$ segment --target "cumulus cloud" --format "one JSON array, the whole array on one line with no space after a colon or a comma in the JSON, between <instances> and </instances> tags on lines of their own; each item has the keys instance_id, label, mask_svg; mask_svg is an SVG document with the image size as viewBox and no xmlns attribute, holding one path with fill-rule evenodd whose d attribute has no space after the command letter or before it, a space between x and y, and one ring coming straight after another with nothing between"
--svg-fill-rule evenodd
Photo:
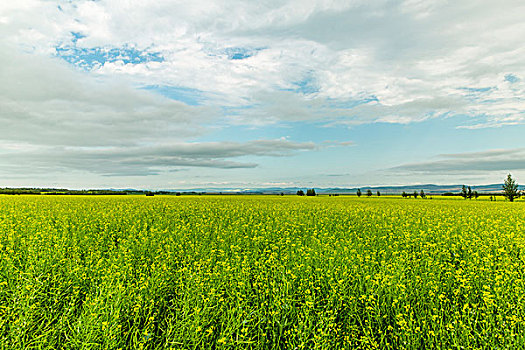
<instances>
[{"instance_id":1,"label":"cumulus cloud","mask_svg":"<svg viewBox=\"0 0 525 350\"><path fill-rule=\"evenodd\" d=\"M289 156L298 151L316 149L316 145L311 142L293 142L286 139L262 139L244 142L190 142L192 138L205 135L211 129L205 124L214 122L222 116L217 108L209 106L192 106L131 85L108 76L94 77L87 72L76 70L66 63L38 52L28 53L20 52L10 44L0 42L3 53L0 57L0 81L0 123L2 127L0 137L0 171L3 175L28 174L36 176L54 173L69 173L73 171L112 176L144 176L176 171L186 167L198 167L228 169L253 168L258 165L252 161L235 161L230 159L249 156L263 156L276 157Z\"/></svg>"},{"instance_id":2,"label":"cumulus cloud","mask_svg":"<svg viewBox=\"0 0 525 350\"><path fill-rule=\"evenodd\" d=\"M501 2L468 0L457 3L430 0L378 1L350 0L273 0L261 2L247 2L199 0L189 1L66 1L21 0L0 2L0 121L2 125L0 140L4 144L23 145L25 157L36 164L39 156L58 166L80 169L82 157L93 164L93 172L107 175L112 164L116 173L155 173L161 168L189 167L250 168L257 163L231 159L250 155L237 155L224 144L211 146L223 154L187 155L186 143L193 153L199 147L192 141L205 139L214 127L276 125L305 121L327 126L378 123L410 124L436 118L462 116L455 126L467 129L491 128L525 123L525 48L522 44L525 28L522 18L525 8L523 1L507 0ZM249 149L252 156L282 156L314 146L289 142L267 148L258 140L237 143L233 147ZM135 158L128 165L122 146L143 155L141 167ZM505 159L485 159L493 168L511 166ZM171 156L161 155L165 146L175 144ZM445 168L455 158L435 161ZM9 158L14 150L0 153Z\"/></svg>"},{"instance_id":3,"label":"cumulus cloud","mask_svg":"<svg viewBox=\"0 0 525 350\"><path fill-rule=\"evenodd\" d=\"M125 144L133 144L165 139L180 139L201 134L203 130L202 124L212 119L216 111L209 107L190 106L152 93L131 88L125 84L109 79L98 81L86 73L75 71L64 63L41 55L17 53L12 47L0 46L3 52L0 56L0 79L2 83L0 87L0 122L2 126L2 140L54 145L97 146Z\"/></svg>"},{"instance_id":4,"label":"cumulus cloud","mask_svg":"<svg viewBox=\"0 0 525 350\"><path fill-rule=\"evenodd\" d=\"M214 2L206 0L182 2L134 1L116 3L111 1L36 1L26 0L15 5L2 5L1 11L4 24L10 31L9 42L44 53L56 52L57 48L81 50L133 50L163 58L130 60L126 57L102 57L89 67L93 72L104 76L124 76L136 84L184 87L202 91L212 97L206 101L209 105L247 108L236 121L248 124L270 123L285 120L326 120L343 119L348 125L375 122L409 123L443 115L464 114L474 119L463 128L489 127L523 122L524 63L525 51L521 42L525 29L521 16L525 8L519 1L507 0L504 4L487 1L468 1L453 5L446 1L407 0L402 2L374 1L272 1L261 3ZM341 109L329 106L334 100L357 102L374 98L374 102ZM277 98L286 99L287 109L274 107ZM311 85L307 93L296 86L307 79ZM489 92L482 94L470 89L488 88ZM283 90L291 92L292 97L280 94Z\"/></svg>"}]
</instances>

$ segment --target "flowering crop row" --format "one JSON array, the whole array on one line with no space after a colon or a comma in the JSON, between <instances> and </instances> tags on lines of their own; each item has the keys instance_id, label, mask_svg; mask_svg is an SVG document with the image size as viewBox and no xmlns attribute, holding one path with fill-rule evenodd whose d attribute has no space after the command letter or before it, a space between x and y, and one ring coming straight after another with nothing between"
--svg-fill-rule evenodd
<instances>
[{"instance_id":1,"label":"flowering crop row","mask_svg":"<svg viewBox=\"0 0 525 350\"><path fill-rule=\"evenodd\" d=\"M523 348L525 307L525 208L519 203L444 200L412 201L390 198L231 196L140 197L136 196L42 196L8 197L0 197L0 348L112 349L249 348L331 349L344 348Z\"/></svg>"}]
</instances>

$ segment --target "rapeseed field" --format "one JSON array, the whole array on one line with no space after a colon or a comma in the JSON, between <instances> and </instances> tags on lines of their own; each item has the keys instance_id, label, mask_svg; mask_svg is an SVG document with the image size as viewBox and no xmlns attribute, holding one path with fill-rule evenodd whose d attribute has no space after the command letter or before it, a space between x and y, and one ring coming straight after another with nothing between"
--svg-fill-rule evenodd
<instances>
[{"instance_id":1,"label":"rapeseed field","mask_svg":"<svg viewBox=\"0 0 525 350\"><path fill-rule=\"evenodd\" d=\"M289 349L496 349L525 348L525 281L525 203L429 199L269 196L185 196L175 197L107 196L0 196L0 349Z\"/></svg>"}]
</instances>

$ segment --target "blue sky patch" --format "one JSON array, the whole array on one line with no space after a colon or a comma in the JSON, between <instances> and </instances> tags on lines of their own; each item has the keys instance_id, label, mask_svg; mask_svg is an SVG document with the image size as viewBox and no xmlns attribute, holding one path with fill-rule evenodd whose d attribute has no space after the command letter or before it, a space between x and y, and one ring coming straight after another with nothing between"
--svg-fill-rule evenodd
<instances>
[{"instance_id":1,"label":"blue sky patch","mask_svg":"<svg viewBox=\"0 0 525 350\"><path fill-rule=\"evenodd\" d=\"M79 32L71 32L71 33L73 37L72 42L76 44L76 42L80 39L85 38L86 36Z\"/></svg>"},{"instance_id":2,"label":"blue sky patch","mask_svg":"<svg viewBox=\"0 0 525 350\"><path fill-rule=\"evenodd\" d=\"M493 87L474 88L466 87L461 87L457 89L466 92L465 99L471 102L480 102L478 101L482 100L487 103L487 100L483 97L487 97L491 91L492 91L497 88Z\"/></svg>"},{"instance_id":3,"label":"blue sky patch","mask_svg":"<svg viewBox=\"0 0 525 350\"><path fill-rule=\"evenodd\" d=\"M493 87L475 88L463 87L458 89L473 93L482 92L487 92L493 89L491 88Z\"/></svg>"},{"instance_id":4,"label":"blue sky patch","mask_svg":"<svg viewBox=\"0 0 525 350\"><path fill-rule=\"evenodd\" d=\"M516 76L512 74L506 74L505 77L505 81L510 82L511 84L521 81L519 80L521 79Z\"/></svg>"},{"instance_id":5,"label":"blue sky patch","mask_svg":"<svg viewBox=\"0 0 525 350\"><path fill-rule=\"evenodd\" d=\"M264 48L252 48L234 47L230 47L223 50L222 53L226 55L230 60L242 60L256 55L259 51L264 50Z\"/></svg>"},{"instance_id":6,"label":"blue sky patch","mask_svg":"<svg viewBox=\"0 0 525 350\"><path fill-rule=\"evenodd\" d=\"M297 88L291 90L298 93L306 94L305 95L316 93L320 91L319 90L316 80L313 76L312 74L308 74L305 78L299 81L293 83L296 87Z\"/></svg>"},{"instance_id":7,"label":"blue sky patch","mask_svg":"<svg viewBox=\"0 0 525 350\"><path fill-rule=\"evenodd\" d=\"M283 91L288 91L298 93L305 95L313 94L319 92L318 84L313 72L309 71L311 72L306 73L302 79L295 81L291 82L293 88L283 88L279 90Z\"/></svg>"},{"instance_id":8,"label":"blue sky patch","mask_svg":"<svg viewBox=\"0 0 525 350\"><path fill-rule=\"evenodd\" d=\"M97 66L102 65L107 62L112 62L121 61L125 64L137 64L149 62L163 62L164 59L159 52L153 52L141 51L131 47L115 48L106 48L102 47L88 48L79 48L75 46L62 46L56 48L56 55L61 58L70 63L85 69L89 70ZM72 41L75 43L84 36L80 33L76 33L72 32L73 37Z\"/></svg>"}]
</instances>

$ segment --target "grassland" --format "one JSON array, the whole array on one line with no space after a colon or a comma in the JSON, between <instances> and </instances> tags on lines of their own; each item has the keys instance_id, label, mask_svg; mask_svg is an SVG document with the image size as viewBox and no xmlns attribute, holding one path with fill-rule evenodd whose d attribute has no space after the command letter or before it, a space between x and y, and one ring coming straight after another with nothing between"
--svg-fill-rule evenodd
<instances>
[{"instance_id":1,"label":"grassland","mask_svg":"<svg viewBox=\"0 0 525 350\"><path fill-rule=\"evenodd\" d=\"M525 348L525 284L525 203L381 198L245 196L151 197L127 196L14 197L0 196L0 348L7 349L180 349L273 348L308 349L369 348Z\"/></svg>"}]
</instances>

